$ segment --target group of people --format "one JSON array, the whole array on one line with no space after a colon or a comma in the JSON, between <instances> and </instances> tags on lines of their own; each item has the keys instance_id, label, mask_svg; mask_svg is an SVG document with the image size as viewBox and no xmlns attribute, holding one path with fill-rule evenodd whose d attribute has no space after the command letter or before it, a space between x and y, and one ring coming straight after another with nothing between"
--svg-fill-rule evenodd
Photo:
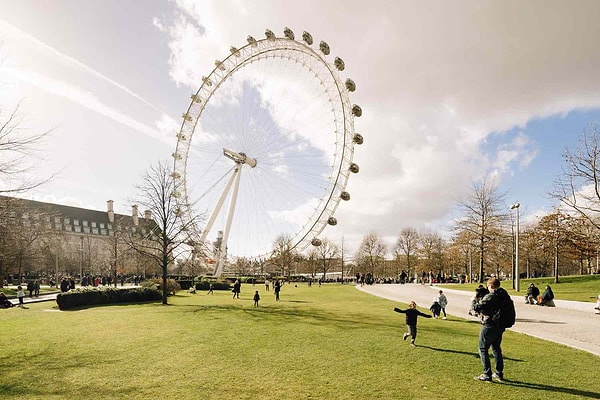
<instances>
[{"instance_id":1,"label":"group of people","mask_svg":"<svg viewBox=\"0 0 600 400\"><path fill-rule=\"evenodd\" d=\"M492 318L501 307L505 300L510 297L507 291L500 287L500 280L496 278L490 278L487 282L486 287L480 285L473 300L471 315L481 316L481 327L478 346L479 354L483 368L483 373L474 378L481 381L503 380L504 365L501 346L502 338L505 328L502 327ZM393 311L405 314L405 320L407 327L407 332L403 334L403 341L411 337L410 345L414 347L417 334L417 317L432 318L439 318L441 310L446 318L445 308L448 299L440 289L431 307L432 315L426 314L418 310L415 301L410 301L406 310L395 307ZM495 363L494 370L492 370L489 353L491 347Z\"/></svg>"},{"instance_id":2,"label":"group of people","mask_svg":"<svg viewBox=\"0 0 600 400\"><path fill-rule=\"evenodd\" d=\"M241 291L241 282L238 278L234 283L232 291L233 295L233 299L239 299ZM280 301L281 282L279 280L275 280L273 284L273 291L275 295L275 300ZM260 295L258 291L255 291L253 298L255 308L256 306L257 308L260 300ZM265 287L266 291L269 291L269 283L268 279L265 283ZM213 287L211 283L208 294L213 294Z\"/></svg>"},{"instance_id":3,"label":"group of people","mask_svg":"<svg viewBox=\"0 0 600 400\"><path fill-rule=\"evenodd\" d=\"M525 300L527 304L533 304L543 306L547 306L554 307L554 295L552 290L550 286L546 284L544 292L540 296L540 291L538 287L536 287L534 283L531 283L528 288L525 296Z\"/></svg>"},{"instance_id":4,"label":"group of people","mask_svg":"<svg viewBox=\"0 0 600 400\"><path fill-rule=\"evenodd\" d=\"M446 308L448 301L445 295L441 289L438 293L434 298L430 307L430 310L432 313L433 318L439 319L442 312L444 321L447 319Z\"/></svg>"}]
</instances>

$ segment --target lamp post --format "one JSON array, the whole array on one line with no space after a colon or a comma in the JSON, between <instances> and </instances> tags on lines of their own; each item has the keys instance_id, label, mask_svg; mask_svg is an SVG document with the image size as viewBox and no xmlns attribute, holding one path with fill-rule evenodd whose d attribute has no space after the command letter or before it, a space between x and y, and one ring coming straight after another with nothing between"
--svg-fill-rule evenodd
<instances>
[{"instance_id":1,"label":"lamp post","mask_svg":"<svg viewBox=\"0 0 600 400\"><path fill-rule=\"evenodd\" d=\"M83 262L84 238L82 235L80 238L80 250L79 248L80 254L80 285L83 280Z\"/></svg>"},{"instance_id":2,"label":"lamp post","mask_svg":"<svg viewBox=\"0 0 600 400\"><path fill-rule=\"evenodd\" d=\"M515 264L514 269L515 285L515 289L518 293L520 291L519 280L520 276L519 269L519 211L520 203L516 202L511 208L516 210L516 222L515 245Z\"/></svg>"}]
</instances>

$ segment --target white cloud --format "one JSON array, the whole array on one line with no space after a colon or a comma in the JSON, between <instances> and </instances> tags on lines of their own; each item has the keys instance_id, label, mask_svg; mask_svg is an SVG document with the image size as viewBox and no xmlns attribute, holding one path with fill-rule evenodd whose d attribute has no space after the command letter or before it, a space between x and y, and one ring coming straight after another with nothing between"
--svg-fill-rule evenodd
<instances>
[{"instance_id":1,"label":"white cloud","mask_svg":"<svg viewBox=\"0 0 600 400\"><path fill-rule=\"evenodd\" d=\"M535 119L565 114L574 109L600 107L600 82L596 75L600 59L595 38L600 35L600 27L593 18L600 13L600 3L586 2L584 8L557 1L462 3L450 2L422 3L409 1L371 2L367 8L359 2L331 1L280 2L265 0L253 3L224 1L177 1L182 14L168 29L172 54L172 75L175 82L197 88L199 76L210 73L213 60L227 56L230 45L244 45L246 33L261 38L266 27L280 34L284 26L290 26L298 37L304 29L312 33L317 43L324 38L332 47L332 56L340 56L346 62L346 70L341 75L355 80L358 88L350 97L363 108L364 116L355 120L356 130L365 137L365 145L356 147L355 160L361 167L361 173L351 176L348 188L353 201L341 204L336 215L347 222L339 224L352 233L374 230L384 235L396 235L400 226L413 225L420 226L444 218L474 179L492 173L501 178L529 165L538 152L523 133L512 142L502 143L484 155L480 148L488 135L522 126ZM253 10L250 18L247 9Z\"/></svg>"},{"instance_id":2,"label":"white cloud","mask_svg":"<svg viewBox=\"0 0 600 400\"><path fill-rule=\"evenodd\" d=\"M12 40L19 42L21 46L26 46L34 48L35 50L43 53L71 68L83 71L110 84L131 96L146 105L157 111L161 110L125 86L104 75L96 70L88 66L74 58L59 51L40 40L28 34L9 24L5 21L0 20L0 33L6 37L10 36Z\"/></svg>"}]
</instances>

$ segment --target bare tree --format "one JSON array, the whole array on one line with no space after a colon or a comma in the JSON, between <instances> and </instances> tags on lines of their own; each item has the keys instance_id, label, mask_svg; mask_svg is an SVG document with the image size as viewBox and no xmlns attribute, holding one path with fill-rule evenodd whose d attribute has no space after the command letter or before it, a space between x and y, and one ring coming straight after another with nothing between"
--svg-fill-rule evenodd
<instances>
[{"instance_id":1,"label":"bare tree","mask_svg":"<svg viewBox=\"0 0 600 400\"><path fill-rule=\"evenodd\" d=\"M192 216L188 220L183 220L180 202L178 198L183 189L181 181L175 178L171 169L163 162L159 162L146 173L141 184L136 186L139 192L139 196L136 203L141 208L150 212L151 218L142 218L138 227L133 226L128 230L129 234L123 236L129 245L137 252L154 261L162 269L162 303L166 305L168 295L167 284L168 266L182 253L190 251L194 244L192 236L193 226L198 222L199 216Z\"/></svg>"},{"instance_id":2,"label":"bare tree","mask_svg":"<svg viewBox=\"0 0 600 400\"><path fill-rule=\"evenodd\" d=\"M412 276L411 273L413 265L411 264L412 258L416 256L419 239L419 235L416 229L412 227L404 227L401 231L397 240L395 250L396 258L399 258L400 253L405 256L407 268L407 273L410 280Z\"/></svg>"},{"instance_id":3,"label":"bare tree","mask_svg":"<svg viewBox=\"0 0 600 400\"><path fill-rule=\"evenodd\" d=\"M419 236L419 247L418 252L423 260L425 268L434 272L436 271L441 272L443 268L443 241L438 232L430 231L424 231Z\"/></svg>"},{"instance_id":4,"label":"bare tree","mask_svg":"<svg viewBox=\"0 0 600 400\"><path fill-rule=\"evenodd\" d=\"M340 247L334 243L327 239L323 239L321 245L315 248L319 268L322 275L323 280L327 279L326 278L326 273L335 265L339 263L340 251Z\"/></svg>"},{"instance_id":5,"label":"bare tree","mask_svg":"<svg viewBox=\"0 0 600 400\"><path fill-rule=\"evenodd\" d=\"M578 148L574 151L566 149L563 156L565 163L562 174L556 179L550 195L569 208L576 211L590 222L595 228L600 229L600 133L598 125L594 124L585 129L580 139Z\"/></svg>"},{"instance_id":6,"label":"bare tree","mask_svg":"<svg viewBox=\"0 0 600 400\"><path fill-rule=\"evenodd\" d=\"M276 238L273 244L273 249L271 255L271 262L276 265L281 272L285 276L290 276L291 268L295 258L296 258L296 254L293 248L291 239L287 234L282 234Z\"/></svg>"},{"instance_id":7,"label":"bare tree","mask_svg":"<svg viewBox=\"0 0 600 400\"><path fill-rule=\"evenodd\" d=\"M463 218L457 223L457 229L470 232L476 239L478 243L480 260L479 265L479 282L483 283L485 269L484 267L486 251L493 232L502 222L505 218L506 214L504 211L504 199L505 195L499 192L496 182L492 180L484 179L483 182L474 182L470 193L458 204L464 214Z\"/></svg>"},{"instance_id":8,"label":"bare tree","mask_svg":"<svg viewBox=\"0 0 600 400\"><path fill-rule=\"evenodd\" d=\"M355 256L355 262L357 265L363 272L370 273L374 276L376 271L383 266L385 260L384 258L388 248L376 232L370 232L364 238Z\"/></svg>"},{"instance_id":9,"label":"bare tree","mask_svg":"<svg viewBox=\"0 0 600 400\"><path fill-rule=\"evenodd\" d=\"M34 154L39 151L43 144L43 140L49 135L50 131L39 134L24 134L24 130L22 127L23 120L19 115L20 102L11 112L7 113L0 108L0 193L9 194L23 193L39 186L49 181L52 177L42 178L30 175L31 170L35 164L31 160Z\"/></svg>"}]
</instances>

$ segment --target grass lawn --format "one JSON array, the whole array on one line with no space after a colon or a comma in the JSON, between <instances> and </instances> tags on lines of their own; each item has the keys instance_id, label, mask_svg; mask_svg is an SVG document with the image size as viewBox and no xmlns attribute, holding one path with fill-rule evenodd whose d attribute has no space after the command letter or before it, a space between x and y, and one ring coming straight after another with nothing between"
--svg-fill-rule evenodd
<instances>
[{"instance_id":1,"label":"grass lawn","mask_svg":"<svg viewBox=\"0 0 600 400\"><path fill-rule=\"evenodd\" d=\"M558 284L553 283L555 278L551 277L524 279L520 279L520 291L518 292L512 289L512 281L502 281L501 286L507 290L512 295L525 295L529 284L533 283L540 289L540 293L543 293L545 285L550 285L557 300L566 300L588 302L595 303L600 292L600 275L561 276ZM467 284L457 284L439 285L458 290L474 291L479 283L471 283Z\"/></svg>"},{"instance_id":2,"label":"grass lawn","mask_svg":"<svg viewBox=\"0 0 600 400\"><path fill-rule=\"evenodd\" d=\"M508 331L504 334L505 383L478 383L472 379L482 371L476 354L479 325L475 322L452 317L447 320L420 319L416 349L403 342L404 315L391 311L397 303L363 293L350 286L337 284L308 287L283 285L280 302L275 302L273 292L264 292L264 286L243 285L241 299L233 300L230 292L215 292L214 296L181 292L170 299L170 306L154 303L95 307L74 311L59 312L54 302L34 303L27 309L13 308L0 311L0 398L6 399L283 399L463 399L467 397L509 399L559 399L600 398L600 385L595 369L599 358L588 353ZM260 307L253 308L252 295L257 288L262 296Z\"/></svg>"}]
</instances>

